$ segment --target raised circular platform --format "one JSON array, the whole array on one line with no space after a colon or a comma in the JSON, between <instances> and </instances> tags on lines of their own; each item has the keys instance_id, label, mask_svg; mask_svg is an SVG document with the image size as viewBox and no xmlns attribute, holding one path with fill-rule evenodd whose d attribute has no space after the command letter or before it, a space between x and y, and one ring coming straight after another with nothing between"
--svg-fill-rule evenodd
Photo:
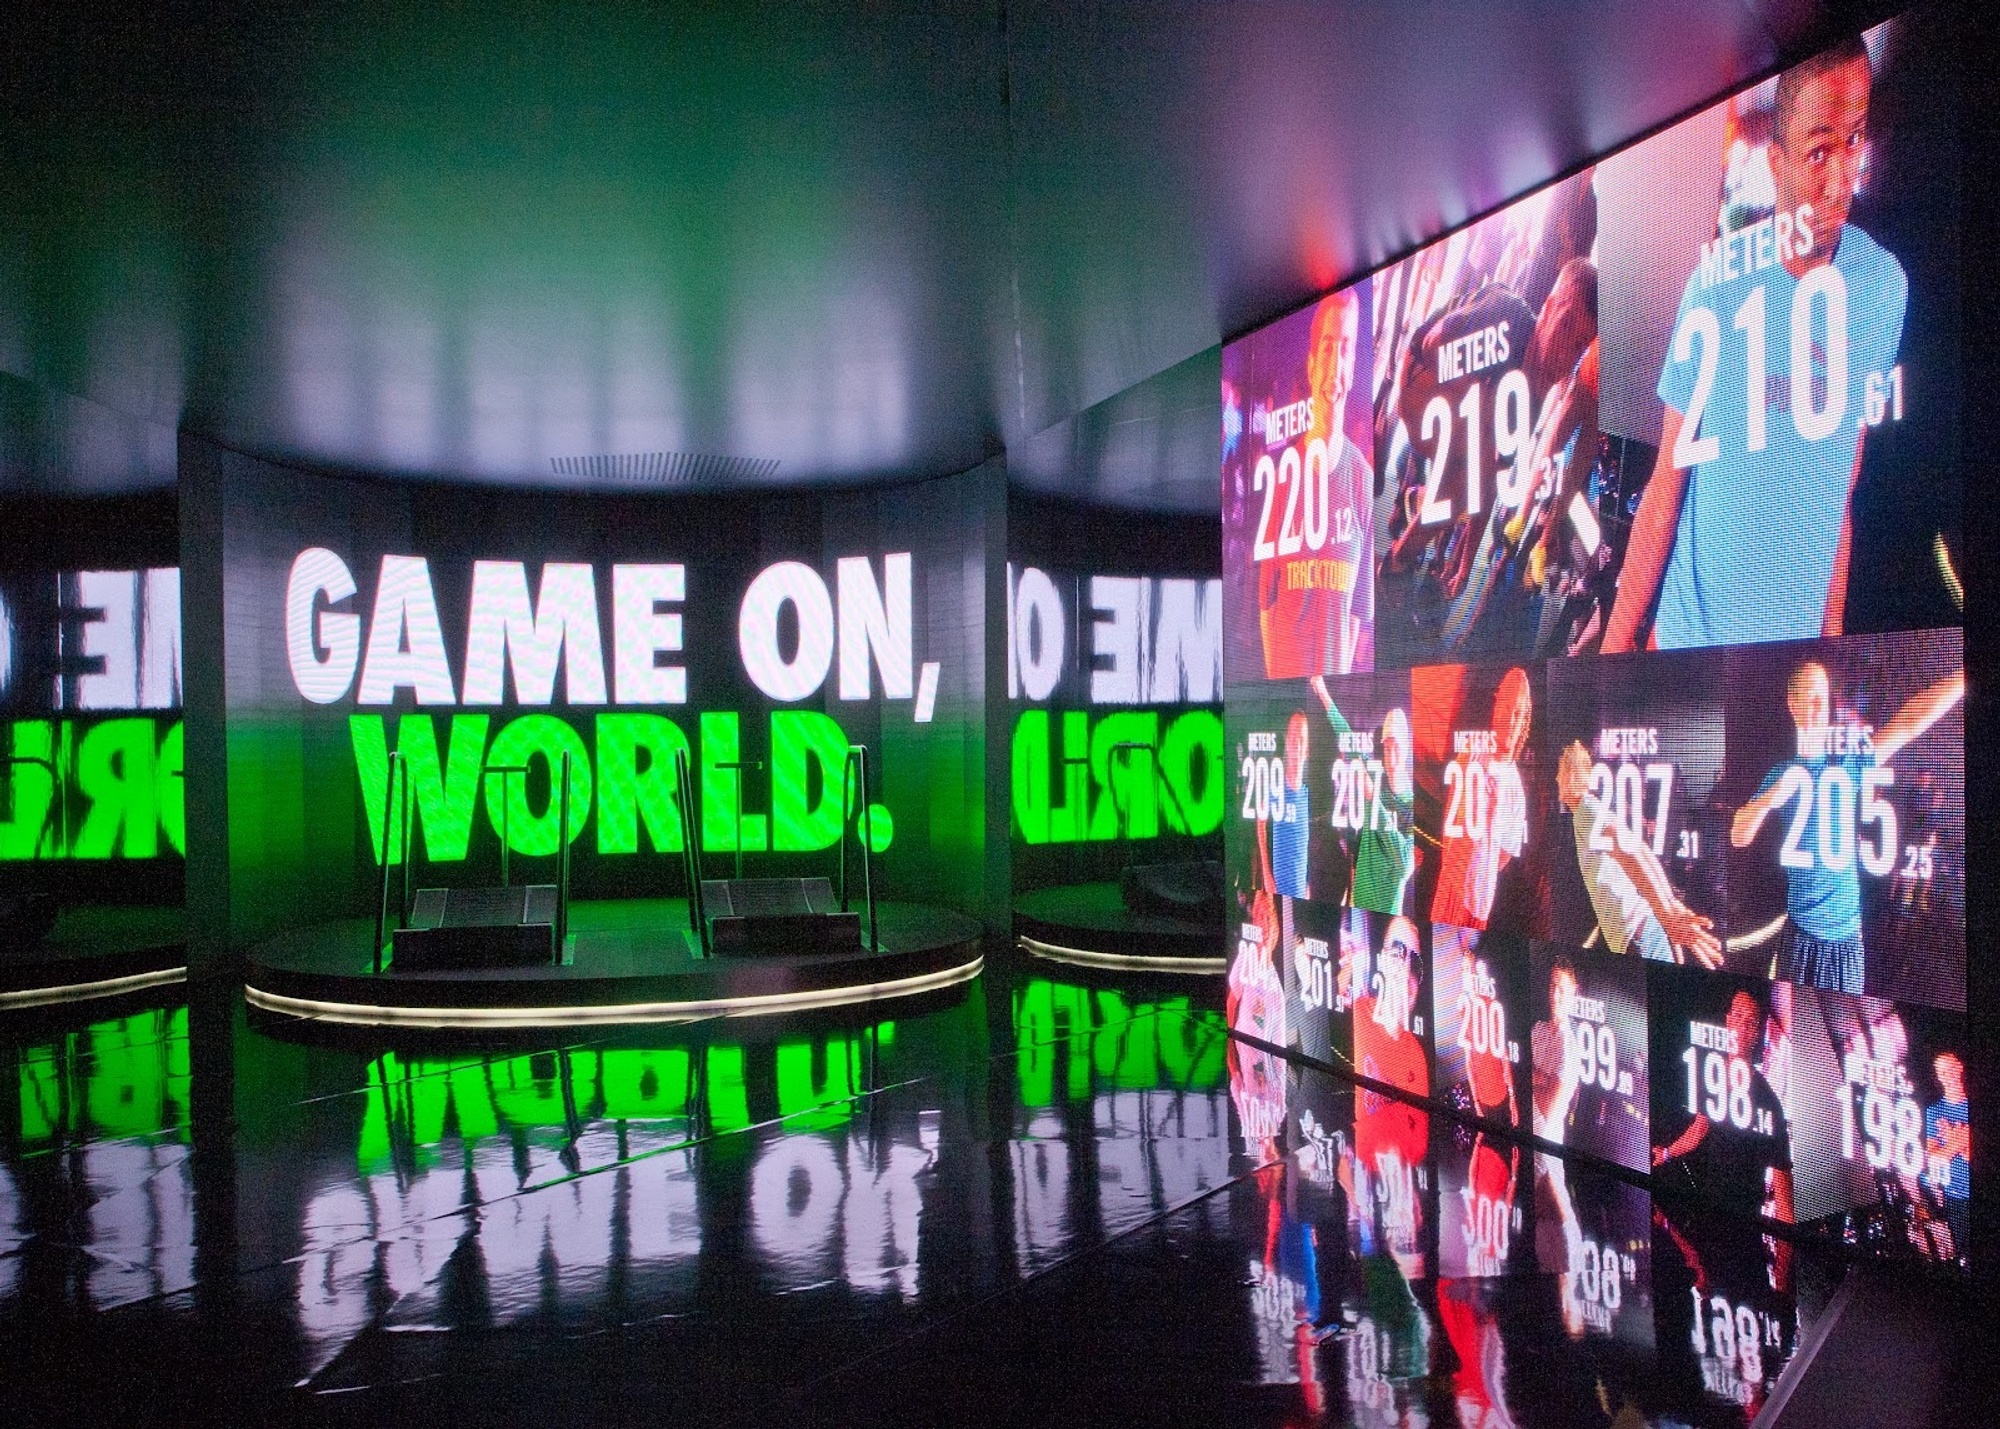
<instances>
[{"instance_id":1,"label":"raised circular platform","mask_svg":"<svg viewBox=\"0 0 2000 1429\"><path fill-rule=\"evenodd\" d=\"M1078 967L1135 972L1216 975L1226 972L1223 924L1133 913L1125 904L1116 882L1071 885L1016 893L1013 899L1013 926L1018 945L1037 957Z\"/></svg>"},{"instance_id":2,"label":"raised circular platform","mask_svg":"<svg viewBox=\"0 0 2000 1429\"><path fill-rule=\"evenodd\" d=\"M0 950L0 1013L76 1001L122 996L186 981L186 916L181 908L82 904L63 908L50 935L28 948Z\"/></svg>"},{"instance_id":3,"label":"raised circular platform","mask_svg":"<svg viewBox=\"0 0 2000 1429\"><path fill-rule=\"evenodd\" d=\"M976 977L983 965L983 926L959 913L922 904L879 903L879 950L839 956L699 957L691 955L684 899L578 901L571 905L570 947L564 965L479 970L373 973L371 963L372 920L348 919L296 929L248 951L245 1000L267 1012L348 1025L489 1029L674 1022L798 1012L933 992Z\"/></svg>"}]
</instances>

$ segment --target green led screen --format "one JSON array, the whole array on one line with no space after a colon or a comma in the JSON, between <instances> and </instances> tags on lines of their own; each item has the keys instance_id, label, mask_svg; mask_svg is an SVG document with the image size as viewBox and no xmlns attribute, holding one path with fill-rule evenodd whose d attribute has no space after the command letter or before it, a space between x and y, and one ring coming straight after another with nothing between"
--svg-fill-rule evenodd
<instances>
[{"instance_id":1,"label":"green led screen","mask_svg":"<svg viewBox=\"0 0 2000 1429\"><path fill-rule=\"evenodd\" d=\"M1010 492L1005 611L1013 885L1022 890L1116 878L1128 863L1219 857L1226 781L1223 765L1220 552L1214 519L1142 514L1018 491Z\"/></svg>"},{"instance_id":2,"label":"green led screen","mask_svg":"<svg viewBox=\"0 0 2000 1429\"><path fill-rule=\"evenodd\" d=\"M514 880L547 881L565 845L578 898L681 896L684 816L691 814L706 875L832 876L847 806L865 814L878 891L964 907L985 898L984 587L964 575L984 539L977 516L987 472L882 493L758 498L497 496L442 488L392 488L294 473L232 454L210 453L224 484L225 581L229 588L229 796L233 921L242 934L366 910L382 863L410 862L419 887L497 885L504 851ZM867 798L844 794L851 747L869 751ZM393 756L408 779L408 828L387 786ZM688 759L696 807L681 810L675 761Z\"/></svg>"},{"instance_id":3,"label":"green led screen","mask_svg":"<svg viewBox=\"0 0 2000 1429\"><path fill-rule=\"evenodd\" d=\"M11 762L0 768L0 861L146 859L184 855L183 726L179 719L137 715L86 720L18 720L0 727Z\"/></svg>"}]
</instances>

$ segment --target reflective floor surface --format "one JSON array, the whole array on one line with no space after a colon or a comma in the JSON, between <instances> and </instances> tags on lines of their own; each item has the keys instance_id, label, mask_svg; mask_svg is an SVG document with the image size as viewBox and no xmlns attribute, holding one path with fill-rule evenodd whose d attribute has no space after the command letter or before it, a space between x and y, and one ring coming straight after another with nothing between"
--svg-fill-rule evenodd
<instances>
[{"instance_id":1,"label":"reflective floor surface","mask_svg":"<svg viewBox=\"0 0 2000 1429\"><path fill-rule=\"evenodd\" d=\"M190 1003L102 1009L0 1025L0 1260L0 1398L23 1418L189 1417L514 1422L1212 1422L1438 1425L1746 1425L1840 1283L1840 1270L1745 1229L1654 1206L1642 1189L1510 1147L1227 1040L1212 989L1162 979L1066 983L995 946L984 978L935 1003L879 1008L880 1021L710 1025L504 1046L327 1038L251 1023L233 992L196 990Z\"/></svg>"}]
</instances>

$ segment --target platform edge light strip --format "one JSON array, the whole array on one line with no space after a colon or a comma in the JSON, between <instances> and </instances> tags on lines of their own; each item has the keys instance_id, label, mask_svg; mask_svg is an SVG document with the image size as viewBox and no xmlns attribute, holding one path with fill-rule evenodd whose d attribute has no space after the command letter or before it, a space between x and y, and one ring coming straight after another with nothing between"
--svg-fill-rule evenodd
<instances>
[{"instance_id":1,"label":"platform edge light strip","mask_svg":"<svg viewBox=\"0 0 2000 1429\"><path fill-rule=\"evenodd\" d=\"M338 1002L285 996L245 985L246 1001L265 1010L301 1018L356 1025L389 1025L426 1028L523 1027L685 1022L712 1016L747 1017L855 1004L940 990L973 979L984 969L982 953L956 967L890 981L800 992L690 1001L531 1007L436 1007Z\"/></svg>"},{"instance_id":2,"label":"platform edge light strip","mask_svg":"<svg viewBox=\"0 0 2000 1429\"><path fill-rule=\"evenodd\" d=\"M1047 943L1024 935L1017 935L1017 942L1031 953L1048 960L1084 966L1133 971L1149 971L1218 974L1227 973L1228 960L1222 957L1208 958L1126 954L1074 948Z\"/></svg>"},{"instance_id":3,"label":"platform edge light strip","mask_svg":"<svg viewBox=\"0 0 2000 1429\"><path fill-rule=\"evenodd\" d=\"M185 965L108 979L0 992L0 1009L35 1007L112 996L185 981L187 969Z\"/></svg>"}]
</instances>

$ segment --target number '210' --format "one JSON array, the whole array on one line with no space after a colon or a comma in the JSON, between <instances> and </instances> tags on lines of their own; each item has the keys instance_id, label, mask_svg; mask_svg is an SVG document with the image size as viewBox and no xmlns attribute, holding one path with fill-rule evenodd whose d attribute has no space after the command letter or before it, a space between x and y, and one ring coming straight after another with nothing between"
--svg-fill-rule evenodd
<instances>
[{"instance_id":1,"label":"number '210'","mask_svg":"<svg viewBox=\"0 0 2000 1429\"><path fill-rule=\"evenodd\" d=\"M1794 286L1790 316L1790 413L1800 439L1817 442L1838 430L1845 416L1848 398L1847 288L1843 273L1830 263L1811 268ZM1722 450L1720 435L1698 435L1701 419L1714 392L1724 338L1715 311L1697 304L1685 311L1672 338L1671 355L1675 363L1697 362L1688 408L1673 448L1674 465L1685 470L1717 460ZM1744 448L1749 453L1763 452L1767 444L1767 288L1761 282L1751 290L1732 318L1732 329L1745 340ZM1815 399L1812 358L1815 307L1824 311L1825 390Z\"/></svg>"}]
</instances>

